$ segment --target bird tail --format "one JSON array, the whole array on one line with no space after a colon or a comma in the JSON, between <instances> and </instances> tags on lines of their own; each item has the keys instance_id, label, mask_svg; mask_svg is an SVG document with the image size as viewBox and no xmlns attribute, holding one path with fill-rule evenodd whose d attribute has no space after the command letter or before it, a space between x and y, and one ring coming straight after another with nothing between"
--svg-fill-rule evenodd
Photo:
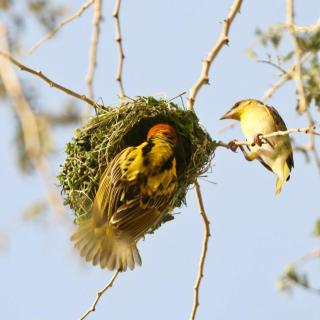
<instances>
[{"instance_id":1,"label":"bird tail","mask_svg":"<svg viewBox=\"0 0 320 320\"><path fill-rule=\"evenodd\" d=\"M80 255L86 259L86 261L92 261L93 265L99 264L102 269L106 267L110 270L126 271L129 267L132 271L136 265L141 265L141 258L135 242L123 237L116 235L114 231L108 226L95 227L90 218L88 221L84 221L78 228L71 238L71 240L75 242L75 247L80 251Z\"/></svg>"},{"instance_id":2,"label":"bird tail","mask_svg":"<svg viewBox=\"0 0 320 320\"><path fill-rule=\"evenodd\" d=\"M290 177L290 169L287 163L288 162L284 162L282 169L279 173L276 173L277 177L276 183L276 187L275 194L278 195L280 194L282 187L285 183Z\"/></svg>"}]
</instances>

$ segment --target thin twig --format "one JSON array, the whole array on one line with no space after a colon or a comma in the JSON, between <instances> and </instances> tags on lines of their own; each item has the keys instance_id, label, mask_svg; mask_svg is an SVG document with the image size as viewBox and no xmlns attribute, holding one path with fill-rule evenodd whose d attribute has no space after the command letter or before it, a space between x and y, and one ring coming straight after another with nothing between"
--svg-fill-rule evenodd
<instances>
[{"instance_id":1,"label":"thin twig","mask_svg":"<svg viewBox=\"0 0 320 320\"><path fill-rule=\"evenodd\" d=\"M116 79L119 85L119 93L120 101L124 99L126 97L125 93L122 79L123 65L125 57L122 42L122 36L121 31L120 18L119 16L121 4L121 0L116 0L115 7L113 12L113 16L115 20L115 26L116 32L115 39L118 45L119 53L119 60L117 72Z\"/></svg>"},{"instance_id":2,"label":"thin twig","mask_svg":"<svg viewBox=\"0 0 320 320\"><path fill-rule=\"evenodd\" d=\"M290 129L283 131L278 131L267 134L262 135L259 137L262 143L264 144L268 143L267 139L273 137L278 136L282 136L287 135L293 133L302 133L315 135L320 136L320 132L314 131L314 126L310 127L302 128L296 128ZM252 141L244 141L232 140L232 144L234 145L241 146L239 145L255 146L255 143ZM230 143L228 144L221 141L217 142L217 146L226 148L230 149Z\"/></svg>"},{"instance_id":3,"label":"thin twig","mask_svg":"<svg viewBox=\"0 0 320 320\"><path fill-rule=\"evenodd\" d=\"M22 64L16 60L7 53L0 50L0 56L10 61L17 66L23 71L33 74L42 79L46 82L52 87L56 88L64 92L69 95L81 100L94 107L102 107L104 106L100 105L93 100L84 95L79 94L53 81L43 74L42 71L37 71L26 66Z\"/></svg>"},{"instance_id":4,"label":"thin twig","mask_svg":"<svg viewBox=\"0 0 320 320\"><path fill-rule=\"evenodd\" d=\"M316 147L315 138L316 133L312 131L310 131L309 133L308 131L309 137L308 149L312 152L310 153L312 153L317 167L320 172L320 157L318 153L318 151ZM309 127L314 127L315 123L315 122L309 109L309 107L306 111L306 115L308 120Z\"/></svg>"},{"instance_id":5,"label":"thin twig","mask_svg":"<svg viewBox=\"0 0 320 320\"><path fill-rule=\"evenodd\" d=\"M116 271L111 279L105 287L98 292L94 301L92 305L79 319L80 320L82 320L86 318L90 313L95 311L96 306L99 301L101 297L107 290L113 286L114 282L119 274L120 272L121 271Z\"/></svg>"},{"instance_id":6,"label":"thin twig","mask_svg":"<svg viewBox=\"0 0 320 320\"><path fill-rule=\"evenodd\" d=\"M101 14L102 6L102 0L95 0L94 8L93 23L92 33L91 40L91 44L89 52L89 64L87 73L86 78L86 82L88 90L88 95L90 99L94 99L94 97L93 82L97 64L97 50L100 33L100 23L102 18Z\"/></svg>"},{"instance_id":7,"label":"thin twig","mask_svg":"<svg viewBox=\"0 0 320 320\"><path fill-rule=\"evenodd\" d=\"M296 33L292 27L288 30L291 30L292 40L293 38L294 49L296 62L296 66L294 76L295 81L298 94L298 111L300 112L304 112L307 110L308 106L307 100L305 94L302 76L302 65L301 61L302 55L302 51L299 45ZM289 26L293 26L294 24L294 4L293 0L287 0L287 25Z\"/></svg>"},{"instance_id":8,"label":"thin twig","mask_svg":"<svg viewBox=\"0 0 320 320\"><path fill-rule=\"evenodd\" d=\"M198 93L202 86L209 83L209 73L211 65L215 58L218 54L224 45L227 45L230 39L228 38L230 27L237 13L240 9L243 0L235 0L232 5L230 9L229 13L227 17L224 21L222 31L219 38L214 46L205 59L202 64L202 70L199 79L189 91L189 95L188 99L187 108L189 110L193 110L196 97ZM203 277L203 273L206 256L207 255L208 243L210 235L210 223L205 211L201 191L197 179L194 184L199 206L201 216L203 220L204 224L204 232L202 250L198 269L198 273L195 284L194 289L194 299L193 306L191 311L190 320L194 320L199 306L199 292L201 281Z\"/></svg>"},{"instance_id":9,"label":"thin twig","mask_svg":"<svg viewBox=\"0 0 320 320\"><path fill-rule=\"evenodd\" d=\"M320 257L320 249L315 249L305 254L299 258L294 262L292 264L295 266L301 266L299 265L307 263L315 259Z\"/></svg>"},{"instance_id":10,"label":"thin twig","mask_svg":"<svg viewBox=\"0 0 320 320\"><path fill-rule=\"evenodd\" d=\"M209 75L210 67L213 61L216 57L224 45L228 45L229 41L229 30L232 23L236 15L239 11L243 0L235 0L232 5L230 9L229 13L227 17L223 22L223 26L222 31L219 38L217 42L205 59L202 64L202 70L199 79L189 91L189 95L188 100L187 107L189 110L193 110L196 97L198 93L202 86L209 83Z\"/></svg>"},{"instance_id":11,"label":"thin twig","mask_svg":"<svg viewBox=\"0 0 320 320\"><path fill-rule=\"evenodd\" d=\"M53 189L54 181L53 176L50 171L50 167L42 151L40 137L40 131L37 119L30 106L26 98L20 81L16 75L14 69L8 60L0 59L0 77L4 85L7 94L13 103L15 110L21 124L25 149L34 167L42 179L46 188L47 200L52 210L60 217L62 216L63 208L58 193ZM0 37L1 47L5 48L5 50L9 52L9 46L7 32L4 25L0 24Z\"/></svg>"},{"instance_id":12,"label":"thin twig","mask_svg":"<svg viewBox=\"0 0 320 320\"><path fill-rule=\"evenodd\" d=\"M320 257L320 249L316 249L312 251L311 251L297 259L297 260L293 262L287 267L286 268L284 274L281 278L280 282L285 282L285 284L284 288L288 288L288 284L287 283L299 286L307 290L312 293L319 295L320 295L320 288L317 288L310 285L305 275L300 275L296 272L296 268L298 268L305 264L310 262Z\"/></svg>"},{"instance_id":13,"label":"thin twig","mask_svg":"<svg viewBox=\"0 0 320 320\"><path fill-rule=\"evenodd\" d=\"M217 134L221 134L229 130L234 128L237 124L237 122L235 121L233 122L228 125L217 130Z\"/></svg>"},{"instance_id":14,"label":"thin twig","mask_svg":"<svg viewBox=\"0 0 320 320\"><path fill-rule=\"evenodd\" d=\"M204 226L204 234L201 255L198 270L198 272L194 288L194 300L192 309L191 314L189 320L195 320L196 313L200 304L199 299L199 291L202 279L204 274L204 266L206 258L208 247L208 243L210 235L211 235L210 230L210 222L205 211L204 205L200 188L199 184L197 180L195 180L194 185L197 198L199 207L200 214L203 220Z\"/></svg>"},{"instance_id":15,"label":"thin twig","mask_svg":"<svg viewBox=\"0 0 320 320\"><path fill-rule=\"evenodd\" d=\"M265 92L261 98L262 101L264 101L272 97L275 92L287 81L291 79L294 75L294 73L296 69L296 64L295 62L287 72L286 74L281 75L281 77L267 90ZM311 58L312 54L309 52L302 56L300 63L301 62L302 63L306 61L310 58Z\"/></svg>"},{"instance_id":16,"label":"thin twig","mask_svg":"<svg viewBox=\"0 0 320 320\"><path fill-rule=\"evenodd\" d=\"M82 15L93 3L96 0L90 0L82 6L79 10L72 15L65 19L55 28L49 32L43 37L29 50L29 54L32 54L37 49L45 42L50 39L65 25L71 22Z\"/></svg>"},{"instance_id":17,"label":"thin twig","mask_svg":"<svg viewBox=\"0 0 320 320\"><path fill-rule=\"evenodd\" d=\"M281 72L282 75L288 74L288 72L286 70L276 63L272 62L274 61L261 59L259 60L255 60L259 63L261 63L268 64L277 69Z\"/></svg>"}]
</instances>

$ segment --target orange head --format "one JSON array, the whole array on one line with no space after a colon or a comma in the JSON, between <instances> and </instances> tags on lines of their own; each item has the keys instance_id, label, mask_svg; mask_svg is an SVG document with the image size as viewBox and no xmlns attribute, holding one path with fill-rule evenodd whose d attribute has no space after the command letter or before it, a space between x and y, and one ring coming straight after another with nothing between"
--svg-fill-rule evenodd
<instances>
[{"instance_id":1,"label":"orange head","mask_svg":"<svg viewBox=\"0 0 320 320\"><path fill-rule=\"evenodd\" d=\"M175 145L177 142L177 137L176 133L174 129L171 125L167 124L159 123L161 124L157 124L150 128L148 133L147 135L147 139L148 141L155 136L166 136L170 138L174 143Z\"/></svg>"}]
</instances>

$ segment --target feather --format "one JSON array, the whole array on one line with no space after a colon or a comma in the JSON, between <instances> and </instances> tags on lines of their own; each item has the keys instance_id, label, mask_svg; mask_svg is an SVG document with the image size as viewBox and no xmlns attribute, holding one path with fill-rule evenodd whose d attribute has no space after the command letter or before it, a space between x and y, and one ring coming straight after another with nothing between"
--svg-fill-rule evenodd
<instances>
[{"instance_id":1,"label":"feather","mask_svg":"<svg viewBox=\"0 0 320 320\"><path fill-rule=\"evenodd\" d=\"M88 261L92 261L93 265L100 264L101 268L115 269L124 271L128 268L132 270L135 265L141 265L141 259L136 244L152 226L159 222L162 217L167 213L167 209L173 198L177 185L175 150L176 137L173 128L167 129L168 125L156 125L150 129L147 140L138 146L125 148L111 161L101 176L98 190L94 199L89 219L81 224L71 239L75 242L75 247L80 250L80 254Z\"/></svg>"}]
</instances>

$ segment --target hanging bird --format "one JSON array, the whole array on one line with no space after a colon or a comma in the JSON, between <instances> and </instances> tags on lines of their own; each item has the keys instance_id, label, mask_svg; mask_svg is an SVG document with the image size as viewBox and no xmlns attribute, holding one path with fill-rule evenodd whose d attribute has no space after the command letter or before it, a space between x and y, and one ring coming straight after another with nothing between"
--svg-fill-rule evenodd
<instances>
[{"instance_id":1,"label":"hanging bird","mask_svg":"<svg viewBox=\"0 0 320 320\"><path fill-rule=\"evenodd\" d=\"M152 126L147 135L146 141L135 147L127 147L115 156L101 176L99 187L94 199L90 217L79 225L71 240L75 241L75 247L80 250L80 254L88 261L92 261L93 265L101 264L102 269L106 267L111 270L125 271L128 267L132 270L135 265L141 265L141 258L136 244L154 224L159 223L167 211L177 188L175 149L177 141L177 136L173 127L167 124L160 123Z\"/></svg>"},{"instance_id":2,"label":"hanging bird","mask_svg":"<svg viewBox=\"0 0 320 320\"><path fill-rule=\"evenodd\" d=\"M237 102L221 119L232 119L240 121L242 131L247 141L254 143L248 147L251 153L247 154L244 148L240 146L241 150L248 161L251 161L257 159L269 170L275 173L277 177L275 194L279 194L284 183L289 180L291 170L294 166L293 154L290 139L288 135L270 137L263 144L259 137L264 134L267 134L278 131L285 131L287 128L283 120L275 108L267 105L260 101L252 99L248 99Z\"/></svg>"}]
</instances>

